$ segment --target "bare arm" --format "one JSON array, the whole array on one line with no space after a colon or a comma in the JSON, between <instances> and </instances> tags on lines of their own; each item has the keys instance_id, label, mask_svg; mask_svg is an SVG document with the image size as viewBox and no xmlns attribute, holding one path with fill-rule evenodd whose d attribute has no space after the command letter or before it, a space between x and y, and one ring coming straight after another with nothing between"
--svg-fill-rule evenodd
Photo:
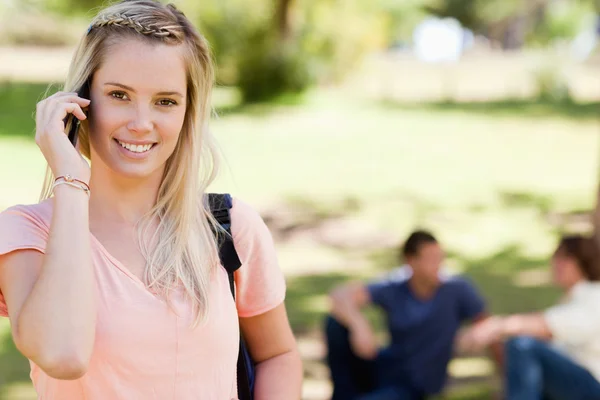
<instances>
[{"instance_id":1,"label":"bare arm","mask_svg":"<svg viewBox=\"0 0 600 400\"><path fill-rule=\"evenodd\" d=\"M471 327L461 339L463 348L474 350L478 350L511 337L524 335L539 338L537 339L548 340L553 336L544 315L540 313L533 313L531 314L519 314L503 317L490 317Z\"/></svg>"},{"instance_id":2,"label":"bare arm","mask_svg":"<svg viewBox=\"0 0 600 400\"><path fill-rule=\"evenodd\" d=\"M276 308L258 316L240 319L241 329L248 346L252 358L257 364L256 370L255 395L255 400L276 399L284 399L297 400L301 399L302 375L302 364L295 340L288 321L285 306L282 304Z\"/></svg>"},{"instance_id":3,"label":"bare arm","mask_svg":"<svg viewBox=\"0 0 600 400\"><path fill-rule=\"evenodd\" d=\"M360 283L350 283L336 288L331 292L330 296L332 308L331 311L334 317L341 323L347 327L351 327L368 323L361 310L365 306L370 303L370 297L368 292L364 285Z\"/></svg>"},{"instance_id":4,"label":"bare arm","mask_svg":"<svg viewBox=\"0 0 600 400\"><path fill-rule=\"evenodd\" d=\"M506 317L502 319L502 323L501 336L508 337L524 335L531 336L544 340L549 340L552 338L552 334L543 314L539 313L532 313L530 314L519 314Z\"/></svg>"},{"instance_id":5,"label":"bare arm","mask_svg":"<svg viewBox=\"0 0 600 400\"><path fill-rule=\"evenodd\" d=\"M502 342L500 340L496 340L489 344L488 348L496 364L496 366L499 371L503 371L504 367L504 350ZM485 324L488 319L492 318L488 313L482 313L473 319L473 325L476 330L477 326Z\"/></svg>"},{"instance_id":6,"label":"bare arm","mask_svg":"<svg viewBox=\"0 0 600 400\"><path fill-rule=\"evenodd\" d=\"M370 359L374 358L377 352L377 346L374 333L370 324L362 312L362 308L369 304L371 301L369 293L366 287L360 283L352 283L336 287L330 295L332 307L331 312L335 319L348 328L350 332L350 339L354 352L361 357L366 359Z\"/></svg>"},{"instance_id":7,"label":"bare arm","mask_svg":"<svg viewBox=\"0 0 600 400\"><path fill-rule=\"evenodd\" d=\"M96 318L95 313L93 275L88 223L88 197L83 191L66 186L56 187L54 202L54 213L45 255L33 250L23 250L10 253L0 258L0 287L5 297L9 311L14 341L19 350L52 377L59 379L76 379L85 372L93 346Z\"/></svg>"},{"instance_id":8,"label":"bare arm","mask_svg":"<svg viewBox=\"0 0 600 400\"><path fill-rule=\"evenodd\" d=\"M0 286L6 301L11 321L13 338L18 349L52 377L60 379L76 379L85 373L93 347L96 320L95 291L89 235L89 198L83 190L65 185L55 187L54 208L45 255L33 250L19 250L0 257ZM75 93L59 92L38 103L36 110L36 142L56 177L69 174L88 183L90 175L89 167L65 135L63 119L71 112L80 120L87 118L81 108L89 105L91 101L78 97Z\"/></svg>"}]
</instances>

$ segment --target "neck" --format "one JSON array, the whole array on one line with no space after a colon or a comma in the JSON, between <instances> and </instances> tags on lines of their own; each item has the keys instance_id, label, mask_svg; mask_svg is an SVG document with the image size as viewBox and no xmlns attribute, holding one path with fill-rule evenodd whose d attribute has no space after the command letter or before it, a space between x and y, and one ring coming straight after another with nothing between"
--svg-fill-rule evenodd
<instances>
[{"instance_id":1,"label":"neck","mask_svg":"<svg viewBox=\"0 0 600 400\"><path fill-rule=\"evenodd\" d=\"M162 170L145 179L120 177L115 179L114 173L98 168L92 168L90 183L91 190L90 203L90 221L102 221L102 223L115 223L133 226L147 213L149 212L156 202L162 175Z\"/></svg>"},{"instance_id":2,"label":"neck","mask_svg":"<svg viewBox=\"0 0 600 400\"><path fill-rule=\"evenodd\" d=\"M570 293L573 289L576 286L580 283L585 281L586 280L582 278L569 284L564 286L564 289L566 293Z\"/></svg>"},{"instance_id":3,"label":"neck","mask_svg":"<svg viewBox=\"0 0 600 400\"><path fill-rule=\"evenodd\" d=\"M417 278L413 275L409 281L409 285L411 289L417 298L424 299L428 299L432 298L437 290L438 285L434 285L423 280Z\"/></svg>"}]
</instances>

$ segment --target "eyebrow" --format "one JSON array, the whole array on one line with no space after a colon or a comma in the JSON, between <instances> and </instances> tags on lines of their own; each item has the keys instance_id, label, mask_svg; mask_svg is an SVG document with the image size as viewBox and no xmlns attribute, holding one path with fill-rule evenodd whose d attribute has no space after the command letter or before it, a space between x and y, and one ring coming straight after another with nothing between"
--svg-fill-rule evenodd
<instances>
[{"instance_id":1,"label":"eyebrow","mask_svg":"<svg viewBox=\"0 0 600 400\"><path fill-rule=\"evenodd\" d=\"M120 87L124 89L128 90L134 93L137 92L132 87L122 84L114 82L108 82L103 85L107 86L108 85ZM162 91L155 94L159 95L163 95L167 96L172 95L178 96L183 98L184 97L180 92L174 91Z\"/></svg>"}]
</instances>

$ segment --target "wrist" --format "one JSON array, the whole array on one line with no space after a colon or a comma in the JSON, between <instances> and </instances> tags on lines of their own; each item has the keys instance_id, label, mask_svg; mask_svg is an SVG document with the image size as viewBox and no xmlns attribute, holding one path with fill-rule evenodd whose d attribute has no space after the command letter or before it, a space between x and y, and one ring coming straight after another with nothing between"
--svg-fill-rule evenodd
<instances>
[{"instance_id":1,"label":"wrist","mask_svg":"<svg viewBox=\"0 0 600 400\"><path fill-rule=\"evenodd\" d=\"M71 163L54 167L52 170L54 177L57 178L61 176L66 176L68 175L74 178L89 184L91 173L90 167L83 158L80 163L73 164Z\"/></svg>"},{"instance_id":2,"label":"wrist","mask_svg":"<svg viewBox=\"0 0 600 400\"><path fill-rule=\"evenodd\" d=\"M58 180L52 187L52 192L53 196L58 198L62 198L66 196L71 197L75 196L76 197L80 196L84 198L89 199L90 193L89 189L86 185L76 182L71 182L62 180Z\"/></svg>"},{"instance_id":3,"label":"wrist","mask_svg":"<svg viewBox=\"0 0 600 400\"><path fill-rule=\"evenodd\" d=\"M519 335L521 331L521 323L520 319L516 316L510 316L503 319L502 328L501 334L503 338L508 338Z\"/></svg>"},{"instance_id":4,"label":"wrist","mask_svg":"<svg viewBox=\"0 0 600 400\"><path fill-rule=\"evenodd\" d=\"M86 172L76 171L72 169L66 169L61 173L54 173L54 181L56 181L60 178L68 180L73 180L89 186L90 178L90 173ZM72 172L66 172L70 170Z\"/></svg>"},{"instance_id":5,"label":"wrist","mask_svg":"<svg viewBox=\"0 0 600 400\"><path fill-rule=\"evenodd\" d=\"M370 330L371 328L367 320L361 315L362 316L353 319L349 325L348 329L352 332L361 332L366 330Z\"/></svg>"}]
</instances>

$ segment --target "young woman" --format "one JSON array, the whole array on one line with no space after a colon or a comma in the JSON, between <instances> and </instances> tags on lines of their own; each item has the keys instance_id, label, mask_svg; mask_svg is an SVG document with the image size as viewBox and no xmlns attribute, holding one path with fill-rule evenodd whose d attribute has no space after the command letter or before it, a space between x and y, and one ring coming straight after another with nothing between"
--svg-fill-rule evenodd
<instances>
[{"instance_id":1,"label":"young woman","mask_svg":"<svg viewBox=\"0 0 600 400\"><path fill-rule=\"evenodd\" d=\"M14 206L0 214L0 315L9 316L16 347L31 361L31 376L39 397L46 400L97 399L237 399L236 368L240 327L256 366L255 399L300 399L301 364L284 306L285 283L277 262L272 237L258 214L237 198L231 210L232 236L243 267L236 273L236 302L232 299L226 271L221 267L214 233L216 222L210 215L204 193L215 174L216 164L208 124L213 73L208 45L186 17L173 6L147 0L121 1L99 12L81 40L72 61L64 92L56 93L36 105L36 142L47 160L52 177L45 186L40 204ZM71 114L81 121L77 149L68 141L63 120ZM80 155L90 159L91 167Z\"/></svg>"},{"instance_id":2,"label":"young woman","mask_svg":"<svg viewBox=\"0 0 600 400\"><path fill-rule=\"evenodd\" d=\"M600 399L600 267L596 245L593 238L580 236L569 236L562 238L552 258L554 282L565 291L564 301L540 313L491 318L465 334L462 341L480 347L499 340L508 339L505 345L506 399L513 400L546 399L551 400L585 400Z\"/></svg>"}]
</instances>

